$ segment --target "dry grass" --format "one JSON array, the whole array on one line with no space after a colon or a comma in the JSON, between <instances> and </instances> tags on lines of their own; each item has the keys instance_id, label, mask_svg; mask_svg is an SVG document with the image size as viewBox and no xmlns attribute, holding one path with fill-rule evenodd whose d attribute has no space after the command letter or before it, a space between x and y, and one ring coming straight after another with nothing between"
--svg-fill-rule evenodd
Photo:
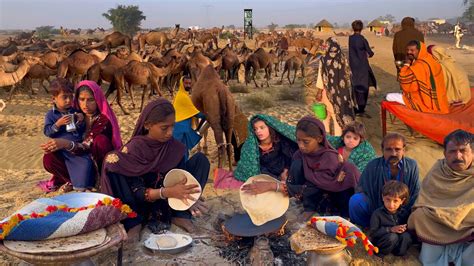
<instances>
[{"instance_id":1,"label":"dry grass","mask_svg":"<svg viewBox=\"0 0 474 266\"><path fill-rule=\"evenodd\" d=\"M264 109L269 108L274 106L274 100L271 96L271 95L265 92L261 91L254 94L246 96L243 100L243 104L249 109L253 110L260 111Z\"/></svg>"},{"instance_id":2,"label":"dry grass","mask_svg":"<svg viewBox=\"0 0 474 266\"><path fill-rule=\"evenodd\" d=\"M287 87L283 88L281 88L278 93L278 100L283 101L293 101L295 102L304 103L304 88L300 87L295 87L293 88Z\"/></svg>"},{"instance_id":3,"label":"dry grass","mask_svg":"<svg viewBox=\"0 0 474 266\"><path fill-rule=\"evenodd\" d=\"M250 90L248 86L237 84L233 84L229 85L229 88L232 93L250 93Z\"/></svg>"}]
</instances>

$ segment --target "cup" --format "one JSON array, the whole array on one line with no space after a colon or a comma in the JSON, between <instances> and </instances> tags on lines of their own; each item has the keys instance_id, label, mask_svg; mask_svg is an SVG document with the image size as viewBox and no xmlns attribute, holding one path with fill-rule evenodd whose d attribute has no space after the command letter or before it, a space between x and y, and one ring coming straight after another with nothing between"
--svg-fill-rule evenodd
<instances>
[{"instance_id":1,"label":"cup","mask_svg":"<svg viewBox=\"0 0 474 266\"><path fill-rule=\"evenodd\" d=\"M76 125L74 119L74 114L69 114L67 115L71 117L71 119L70 123L66 125L66 130L67 132L71 132L76 131Z\"/></svg>"}]
</instances>

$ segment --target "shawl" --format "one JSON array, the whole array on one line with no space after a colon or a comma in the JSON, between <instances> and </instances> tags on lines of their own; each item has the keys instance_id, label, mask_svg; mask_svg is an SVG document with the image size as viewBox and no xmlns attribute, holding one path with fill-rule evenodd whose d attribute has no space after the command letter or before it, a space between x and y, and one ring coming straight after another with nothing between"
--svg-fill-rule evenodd
<instances>
[{"instance_id":1,"label":"shawl","mask_svg":"<svg viewBox=\"0 0 474 266\"><path fill-rule=\"evenodd\" d=\"M340 127L344 127L346 124L355 120L354 108L356 107L355 101L352 94L351 73L348 61L336 39L330 38L327 41L328 45L327 52L321 59L322 67L322 76L325 88L327 92L328 98L332 105L333 105L336 116L336 120Z\"/></svg>"},{"instance_id":2,"label":"shawl","mask_svg":"<svg viewBox=\"0 0 474 266\"><path fill-rule=\"evenodd\" d=\"M445 83L441 66L428 52L426 46L423 42L419 42L419 54L417 59L409 66L402 67L399 74L399 79L403 94L403 99L407 107L413 110L421 112L441 114L449 113L449 107Z\"/></svg>"},{"instance_id":3,"label":"shawl","mask_svg":"<svg viewBox=\"0 0 474 266\"><path fill-rule=\"evenodd\" d=\"M355 188L359 179L360 173L352 163L346 162L340 162L338 153L330 144L327 139L325 129L323 123L319 120L311 116L305 116L299 121L308 121L319 127L323 136L322 147L313 153L305 154L298 150L295 154L293 158L294 159L303 161L303 167L305 178L319 188L325 190L332 192L339 192L351 188ZM341 182L337 181L339 174L345 174L345 179Z\"/></svg>"},{"instance_id":4,"label":"shawl","mask_svg":"<svg viewBox=\"0 0 474 266\"><path fill-rule=\"evenodd\" d=\"M165 105L170 105L172 104L163 97L149 103L143 110L138 119L134 132L130 141L119 151L114 151L108 154L104 161L104 165L102 170L101 187L102 192L112 195L112 190L108 179L107 172L111 172L131 177L137 177L151 172L159 174L158 177L162 174L167 172L178 165L185 155L186 149L182 143L173 138L165 142L160 142L152 139L146 136L146 131L144 127L145 122L153 109L160 108Z\"/></svg>"},{"instance_id":5,"label":"shawl","mask_svg":"<svg viewBox=\"0 0 474 266\"><path fill-rule=\"evenodd\" d=\"M441 159L436 162L423 181L418 199L413 206L414 210L408 221L408 228L415 230L417 235L422 241L430 244L441 245L472 241L474 234L474 164L467 170L458 172L451 169L447 164L445 159Z\"/></svg>"},{"instance_id":6,"label":"shawl","mask_svg":"<svg viewBox=\"0 0 474 266\"><path fill-rule=\"evenodd\" d=\"M376 158L376 154L374 149L370 142L365 140L352 150L350 155L348 161L354 164L358 169L362 173L369 161ZM339 148L344 146L343 138L339 136L335 136L327 135L327 138L330 143L336 150Z\"/></svg>"},{"instance_id":7,"label":"shawl","mask_svg":"<svg viewBox=\"0 0 474 266\"><path fill-rule=\"evenodd\" d=\"M445 49L439 46L433 46L431 50L433 57L440 63L443 72L444 78L447 94L448 102L451 103L461 102L465 104L471 100L471 93L468 76L464 69L449 55L447 54Z\"/></svg>"},{"instance_id":8,"label":"shawl","mask_svg":"<svg viewBox=\"0 0 474 266\"><path fill-rule=\"evenodd\" d=\"M94 99L95 99L98 109L102 115L106 116L110 122L112 129L112 143L115 149L119 149L122 145L122 141L120 132L120 128L118 124L118 121L103 92L100 86L96 82L88 80L84 80L79 82L76 87L76 91L74 101L74 108L80 110L78 100L79 92L78 88L82 86L87 86L92 90Z\"/></svg>"},{"instance_id":9,"label":"shawl","mask_svg":"<svg viewBox=\"0 0 474 266\"><path fill-rule=\"evenodd\" d=\"M192 117L199 113L199 111L194 105L192 102L191 98L187 92L186 91L183 84L183 76L180 80L179 88L173 102L173 107L175 108L176 114L176 122L179 122Z\"/></svg>"},{"instance_id":10,"label":"shawl","mask_svg":"<svg viewBox=\"0 0 474 266\"><path fill-rule=\"evenodd\" d=\"M260 114L257 114L253 116L248 124L248 136L243 145L241 151L241 157L235 170L234 175L237 179L245 182L249 177L261 174L260 173L260 164L259 166L260 158L259 143L254 131L252 123L254 119L258 118L264 121L266 125L274 129L278 133L293 142L296 143L295 127L282 122L272 116Z\"/></svg>"}]
</instances>

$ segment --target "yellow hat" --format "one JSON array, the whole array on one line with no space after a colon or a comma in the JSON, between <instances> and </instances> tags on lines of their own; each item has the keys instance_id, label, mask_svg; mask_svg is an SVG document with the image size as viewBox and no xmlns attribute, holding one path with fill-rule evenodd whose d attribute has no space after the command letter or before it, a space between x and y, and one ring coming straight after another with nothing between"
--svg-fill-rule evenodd
<instances>
[{"instance_id":1,"label":"yellow hat","mask_svg":"<svg viewBox=\"0 0 474 266\"><path fill-rule=\"evenodd\" d=\"M176 122L179 122L184 120L190 118L199 113L199 111L193 104L191 98L185 90L184 87L183 80L183 76L180 81L179 89L174 99L173 104L176 114Z\"/></svg>"}]
</instances>

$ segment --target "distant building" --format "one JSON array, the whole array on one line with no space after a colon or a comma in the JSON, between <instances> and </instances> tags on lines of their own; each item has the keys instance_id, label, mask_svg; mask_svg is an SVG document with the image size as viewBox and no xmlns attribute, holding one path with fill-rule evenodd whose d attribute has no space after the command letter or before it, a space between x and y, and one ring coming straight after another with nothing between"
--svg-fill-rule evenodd
<instances>
[{"instance_id":1,"label":"distant building","mask_svg":"<svg viewBox=\"0 0 474 266\"><path fill-rule=\"evenodd\" d=\"M314 28L319 32L332 32L333 28L334 28L332 24L327 21L328 20L322 19Z\"/></svg>"},{"instance_id":2,"label":"distant building","mask_svg":"<svg viewBox=\"0 0 474 266\"><path fill-rule=\"evenodd\" d=\"M446 19L434 18L430 18L432 19L428 19L427 22L431 22L435 23L439 25L444 24L446 23Z\"/></svg>"}]
</instances>

